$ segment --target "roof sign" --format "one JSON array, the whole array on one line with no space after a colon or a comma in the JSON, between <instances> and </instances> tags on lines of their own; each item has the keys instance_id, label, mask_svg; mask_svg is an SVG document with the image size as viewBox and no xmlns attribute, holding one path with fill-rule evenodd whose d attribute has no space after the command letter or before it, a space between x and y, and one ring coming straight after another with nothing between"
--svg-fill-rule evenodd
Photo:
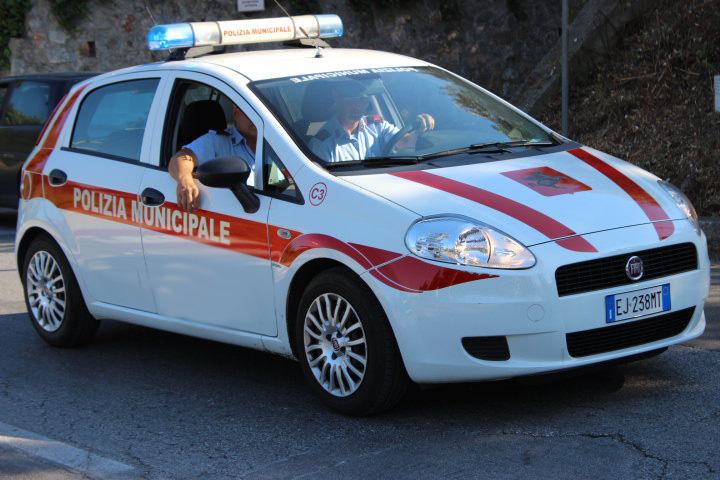
<instances>
[{"instance_id":1,"label":"roof sign","mask_svg":"<svg viewBox=\"0 0 720 480\"><path fill-rule=\"evenodd\" d=\"M261 19L256 19L210 22L196 22L153 26L148 35L148 42L150 50L157 50L216 45L227 45L283 41L312 38L326 38L343 36L343 25L339 16L332 14L309 15Z\"/></svg>"}]
</instances>

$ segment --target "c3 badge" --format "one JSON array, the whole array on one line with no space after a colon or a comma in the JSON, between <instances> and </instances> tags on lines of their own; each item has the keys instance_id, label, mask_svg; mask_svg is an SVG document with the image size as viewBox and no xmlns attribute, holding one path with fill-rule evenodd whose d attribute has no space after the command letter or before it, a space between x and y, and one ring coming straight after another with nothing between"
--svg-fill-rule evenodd
<instances>
[{"instance_id":1,"label":"c3 badge","mask_svg":"<svg viewBox=\"0 0 720 480\"><path fill-rule=\"evenodd\" d=\"M324 183L320 182L314 185L310 190L309 196L310 198L310 202L313 206L317 206L321 204L325 199L327 195L327 187Z\"/></svg>"}]
</instances>

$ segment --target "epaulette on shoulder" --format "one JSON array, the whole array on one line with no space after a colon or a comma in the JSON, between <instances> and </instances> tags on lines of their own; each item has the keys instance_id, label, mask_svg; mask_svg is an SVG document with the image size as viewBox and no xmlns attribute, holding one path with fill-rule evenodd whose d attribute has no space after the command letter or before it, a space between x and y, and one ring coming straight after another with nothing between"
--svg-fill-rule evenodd
<instances>
[{"instance_id":1,"label":"epaulette on shoulder","mask_svg":"<svg viewBox=\"0 0 720 480\"><path fill-rule=\"evenodd\" d=\"M366 123L370 124L381 123L384 121L383 117L379 115L368 115L366 118Z\"/></svg>"},{"instance_id":2,"label":"epaulette on shoulder","mask_svg":"<svg viewBox=\"0 0 720 480\"><path fill-rule=\"evenodd\" d=\"M315 136L318 140L323 141L330 137L330 133L326 130L320 130Z\"/></svg>"},{"instance_id":3,"label":"epaulette on shoulder","mask_svg":"<svg viewBox=\"0 0 720 480\"><path fill-rule=\"evenodd\" d=\"M217 135L227 136L231 136L231 134L229 131L225 130L210 130L210 132L214 133Z\"/></svg>"}]
</instances>

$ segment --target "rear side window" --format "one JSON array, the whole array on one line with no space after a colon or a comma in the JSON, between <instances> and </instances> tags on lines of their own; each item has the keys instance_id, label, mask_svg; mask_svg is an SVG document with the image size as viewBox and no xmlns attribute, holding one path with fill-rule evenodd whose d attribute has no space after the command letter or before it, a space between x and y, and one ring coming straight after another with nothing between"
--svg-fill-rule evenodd
<instances>
[{"instance_id":1,"label":"rear side window","mask_svg":"<svg viewBox=\"0 0 720 480\"><path fill-rule=\"evenodd\" d=\"M18 81L15 86L7 106L6 112L2 124L6 126L18 126L27 125L40 126L44 124L55 105L51 103L51 84L32 81Z\"/></svg>"},{"instance_id":2,"label":"rear side window","mask_svg":"<svg viewBox=\"0 0 720 480\"><path fill-rule=\"evenodd\" d=\"M71 141L71 148L131 160L139 161L144 133L151 105L160 79L143 79L114 84L96 89L87 95L80 107L75 124Z\"/></svg>"}]
</instances>

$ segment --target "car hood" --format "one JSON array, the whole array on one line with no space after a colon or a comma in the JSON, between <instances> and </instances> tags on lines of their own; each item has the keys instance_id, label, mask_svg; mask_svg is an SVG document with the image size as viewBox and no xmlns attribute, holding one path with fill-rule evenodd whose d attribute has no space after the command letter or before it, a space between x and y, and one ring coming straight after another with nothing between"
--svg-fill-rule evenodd
<instances>
[{"instance_id":1,"label":"car hood","mask_svg":"<svg viewBox=\"0 0 720 480\"><path fill-rule=\"evenodd\" d=\"M429 168L381 174L344 176L345 180L405 207L424 217L448 214L469 217L487 224L512 236L527 246L554 241L572 251L596 251L582 236L590 233L642 224L655 229L660 240L671 236L674 228L669 220L685 218L670 197L657 183L658 178L636 166L586 147L505 160L441 168Z\"/></svg>"}]
</instances>

